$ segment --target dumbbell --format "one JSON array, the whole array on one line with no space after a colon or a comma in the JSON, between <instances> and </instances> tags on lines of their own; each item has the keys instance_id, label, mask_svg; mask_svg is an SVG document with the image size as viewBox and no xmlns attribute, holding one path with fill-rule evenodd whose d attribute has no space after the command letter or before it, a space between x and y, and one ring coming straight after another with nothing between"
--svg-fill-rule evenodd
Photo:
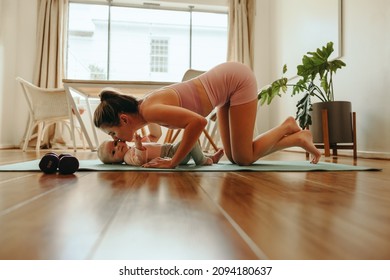
<instances>
[{"instance_id":1,"label":"dumbbell","mask_svg":"<svg viewBox=\"0 0 390 280\"><path fill-rule=\"evenodd\" d=\"M46 153L42 158L39 163L39 166L40 170L47 174L51 174L57 172L59 161L59 157L56 153L50 152L48 153Z\"/></svg>"},{"instance_id":2,"label":"dumbbell","mask_svg":"<svg viewBox=\"0 0 390 280\"><path fill-rule=\"evenodd\" d=\"M59 160L58 169L60 174L72 174L76 172L78 170L79 166L79 162L77 158L70 154L60 154L59 156Z\"/></svg>"},{"instance_id":3,"label":"dumbbell","mask_svg":"<svg viewBox=\"0 0 390 280\"><path fill-rule=\"evenodd\" d=\"M58 170L60 174L72 174L78 170L79 166L79 162L77 158L69 154L63 154L57 155L57 154L53 152L49 152L43 156L39 163L39 166L40 170L47 174L51 174L57 172L57 169Z\"/></svg>"}]
</instances>

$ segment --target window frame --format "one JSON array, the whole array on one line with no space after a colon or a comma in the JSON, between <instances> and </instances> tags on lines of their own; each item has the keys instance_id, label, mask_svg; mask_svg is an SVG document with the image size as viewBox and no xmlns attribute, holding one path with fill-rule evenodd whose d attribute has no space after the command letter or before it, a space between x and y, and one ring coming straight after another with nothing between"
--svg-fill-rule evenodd
<instances>
[{"instance_id":1,"label":"window frame","mask_svg":"<svg viewBox=\"0 0 390 280\"><path fill-rule=\"evenodd\" d=\"M210 0L211 4L203 5L192 4L190 1L183 1L182 3L172 2L165 2L170 5L154 5L143 1L131 0L127 3L120 2L118 3L112 0L69 0L68 5L73 3L80 4L99 5L108 6L108 27L107 50L107 64L106 66L107 72L103 81L112 81L110 78L110 48L111 42L110 38L111 28L111 7L125 7L147 9L190 12L190 19L189 46L189 68L192 68L192 40L193 32L192 13L195 12L207 13L222 14L228 15L228 6L227 1L221 0ZM67 56L68 52L68 44L65 51L66 55L65 70L66 77L68 73L68 60ZM214 2L219 3L218 5L212 5ZM221 2L226 2L225 5L221 5ZM149 82L156 83L156 81L144 81ZM67 30L67 36L69 36L69 30ZM168 49L169 47L169 38L168 40ZM157 2L163 3L163 1L159 1ZM150 68L152 66L150 60ZM130 79L128 82L132 82Z\"/></svg>"}]
</instances>

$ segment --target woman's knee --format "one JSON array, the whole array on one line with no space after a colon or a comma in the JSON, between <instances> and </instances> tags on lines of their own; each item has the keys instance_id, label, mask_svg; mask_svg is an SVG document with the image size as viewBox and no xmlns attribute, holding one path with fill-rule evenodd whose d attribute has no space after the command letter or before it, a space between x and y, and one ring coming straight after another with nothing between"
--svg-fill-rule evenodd
<instances>
[{"instance_id":1,"label":"woman's knee","mask_svg":"<svg viewBox=\"0 0 390 280\"><path fill-rule=\"evenodd\" d=\"M224 148L225 157L226 156L228 160L232 163L236 163L235 162L230 151L229 150L225 150Z\"/></svg>"},{"instance_id":2,"label":"woman's knee","mask_svg":"<svg viewBox=\"0 0 390 280\"><path fill-rule=\"evenodd\" d=\"M251 165L254 161L252 156L239 154L240 155L234 155L233 158L234 163L241 166L246 166Z\"/></svg>"}]
</instances>

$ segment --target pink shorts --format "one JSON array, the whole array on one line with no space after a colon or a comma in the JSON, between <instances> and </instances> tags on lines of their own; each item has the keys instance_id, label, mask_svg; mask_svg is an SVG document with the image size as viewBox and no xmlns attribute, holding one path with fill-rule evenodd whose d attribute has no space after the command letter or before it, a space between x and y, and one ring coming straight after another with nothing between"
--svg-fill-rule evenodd
<instances>
[{"instance_id":1,"label":"pink shorts","mask_svg":"<svg viewBox=\"0 0 390 280\"><path fill-rule=\"evenodd\" d=\"M230 102L230 106L241 105L257 99L257 84L255 76L251 69L242 63L234 62L226 62L215 67L203 74L199 76L199 78L203 85L213 106L216 107L220 107Z\"/></svg>"},{"instance_id":2,"label":"pink shorts","mask_svg":"<svg viewBox=\"0 0 390 280\"><path fill-rule=\"evenodd\" d=\"M231 106L239 105L247 103L257 99L257 83L254 75L250 68L243 64L235 62L227 62L217 66L206 72L198 77L202 84L206 92L213 107L221 107L228 103ZM173 89L178 95L182 107L202 115L203 110L197 88L193 79L187 81L168 86L166 87Z\"/></svg>"}]
</instances>

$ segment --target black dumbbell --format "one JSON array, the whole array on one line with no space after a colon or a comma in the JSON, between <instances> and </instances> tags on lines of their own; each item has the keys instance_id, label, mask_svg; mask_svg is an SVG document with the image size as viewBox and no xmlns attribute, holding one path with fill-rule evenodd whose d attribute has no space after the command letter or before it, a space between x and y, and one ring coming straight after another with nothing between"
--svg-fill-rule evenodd
<instances>
[{"instance_id":1,"label":"black dumbbell","mask_svg":"<svg viewBox=\"0 0 390 280\"><path fill-rule=\"evenodd\" d=\"M79 166L79 162L77 158L70 154L60 154L59 156L59 160L58 169L60 174L72 174L76 172L78 170Z\"/></svg>"},{"instance_id":2,"label":"black dumbbell","mask_svg":"<svg viewBox=\"0 0 390 280\"><path fill-rule=\"evenodd\" d=\"M57 172L58 167L59 163L59 158L57 154L52 152L48 152L50 153L46 153L42 158L39 163L39 166L40 170L47 174L51 174Z\"/></svg>"},{"instance_id":3,"label":"black dumbbell","mask_svg":"<svg viewBox=\"0 0 390 280\"><path fill-rule=\"evenodd\" d=\"M56 153L50 152L43 156L39 164L39 167L44 173L49 174L55 173L58 170L60 174L72 174L77 171L79 167L79 163L78 159L70 154L63 154L57 155Z\"/></svg>"}]
</instances>

